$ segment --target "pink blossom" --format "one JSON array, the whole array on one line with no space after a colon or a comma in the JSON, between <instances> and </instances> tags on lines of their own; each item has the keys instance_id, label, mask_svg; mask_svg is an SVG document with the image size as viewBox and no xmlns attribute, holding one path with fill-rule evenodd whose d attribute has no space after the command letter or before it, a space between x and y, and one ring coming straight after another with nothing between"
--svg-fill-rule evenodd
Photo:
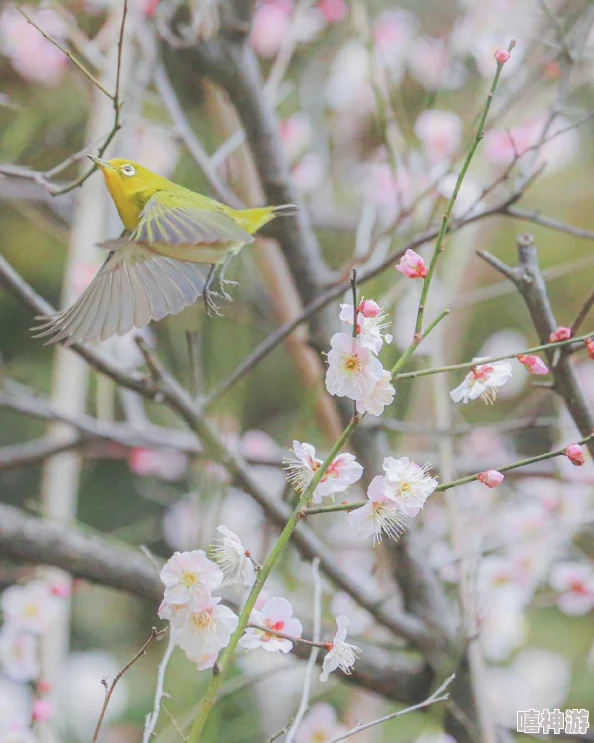
<instances>
[{"instance_id":1,"label":"pink blossom","mask_svg":"<svg viewBox=\"0 0 594 743\"><path fill-rule=\"evenodd\" d=\"M589 338L585 340L585 345L587 352L587 354L590 359L594 359L594 338Z\"/></svg>"},{"instance_id":2,"label":"pink blossom","mask_svg":"<svg viewBox=\"0 0 594 743\"><path fill-rule=\"evenodd\" d=\"M550 578L550 583L553 589L559 593L557 601L559 608L567 615L584 615L594 608L594 569L591 563L581 562L561 562L553 567Z\"/></svg>"},{"instance_id":3,"label":"pink blossom","mask_svg":"<svg viewBox=\"0 0 594 743\"><path fill-rule=\"evenodd\" d=\"M509 61L511 55L509 51L505 49L498 49L494 55L496 60L499 65L503 65Z\"/></svg>"},{"instance_id":4,"label":"pink blossom","mask_svg":"<svg viewBox=\"0 0 594 743\"><path fill-rule=\"evenodd\" d=\"M177 450L139 448L135 448L131 450L129 457L129 465L132 472L138 476L149 477L149 476L156 477L165 481L175 481L183 478L187 469L188 459L186 454Z\"/></svg>"},{"instance_id":5,"label":"pink blossom","mask_svg":"<svg viewBox=\"0 0 594 743\"><path fill-rule=\"evenodd\" d=\"M338 629L323 661L320 677L320 681L327 682L330 673L339 668L346 674L350 675L357 658L361 652L360 648L346 642L349 619L345 616L338 616L336 619Z\"/></svg>"},{"instance_id":6,"label":"pink blossom","mask_svg":"<svg viewBox=\"0 0 594 743\"><path fill-rule=\"evenodd\" d=\"M328 24L337 23L345 19L349 13L349 6L346 0L319 0L317 7L324 17Z\"/></svg>"},{"instance_id":7,"label":"pink blossom","mask_svg":"<svg viewBox=\"0 0 594 743\"><path fill-rule=\"evenodd\" d=\"M33 721L43 723L47 722L53 718L55 714L55 703L49 699L37 699L33 702L32 715Z\"/></svg>"},{"instance_id":8,"label":"pink blossom","mask_svg":"<svg viewBox=\"0 0 594 743\"><path fill-rule=\"evenodd\" d=\"M435 109L422 111L415 123L415 132L421 143L429 161L434 164L450 160L454 155L461 142L462 136L462 121L458 115L451 111Z\"/></svg>"},{"instance_id":9,"label":"pink blossom","mask_svg":"<svg viewBox=\"0 0 594 743\"><path fill-rule=\"evenodd\" d=\"M585 464L584 451L580 444L575 443L570 445L565 449L564 453L567 458L576 466L582 466Z\"/></svg>"},{"instance_id":10,"label":"pink blossom","mask_svg":"<svg viewBox=\"0 0 594 743\"><path fill-rule=\"evenodd\" d=\"M327 172L327 167L322 159L317 153L309 152L304 155L293 167L292 172L292 177L297 187L301 192L306 193L314 191L322 185Z\"/></svg>"},{"instance_id":11,"label":"pink blossom","mask_svg":"<svg viewBox=\"0 0 594 743\"><path fill-rule=\"evenodd\" d=\"M324 743L347 732L347 728L337 722L337 715L334 707L327 703L322 702L313 705L309 711L305 716L298 729L295 738L295 743Z\"/></svg>"},{"instance_id":12,"label":"pink blossom","mask_svg":"<svg viewBox=\"0 0 594 743\"><path fill-rule=\"evenodd\" d=\"M396 269L409 278L420 278L424 279L428 273L428 268L423 258L412 249L407 249L404 255L396 266Z\"/></svg>"},{"instance_id":13,"label":"pink blossom","mask_svg":"<svg viewBox=\"0 0 594 743\"><path fill-rule=\"evenodd\" d=\"M332 349L328 354L328 368L325 381L329 394L341 397L348 397L353 400L362 400L371 393L382 376L383 368L380 362L369 349L364 347L360 340L344 333L337 333L332 337L331 342Z\"/></svg>"},{"instance_id":14,"label":"pink blossom","mask_svg":"<svg viewBox=\"0 0 594 743\"><path fill-rule=\"evenodd\" d=\"M277 54L284 41L291 31L291 25L292 3L287 0L272 0L258 6L254 15L251 29L250 42L257 54L265 58L272 58Z\"/></svg>"},{"instance_id":15,"label":"pink blossom","mask_svg":"<svg viewBox=\"0 0 594 743\"><path fill-rule=\"evenodd\" d=\"M370 394L361 400L356 401L356 409L359 414L367 413L373 416L380 416L383 412L385 407L391 404L395 394L395 390L391 382L391 373L385 369L382 376Z\"/></svg>"},{"instance_id":16,"label":"pink blossom","mask_svg":"<svg viewBox=\"0 0 594 743\"><path fill-rule=\"evenodd\" d=\"M0 13L0 51L9 59L12 66L24 79L49 86L54 86L60 83L68 63L67 56L49 41L20 14L16 8L9 5ZM67 23L57 12L49 8L37 9L23 4L22 8L35 23L59 42L64 43L68 34Z\"/></svg>"},{"instance_id":17,"label":"pink blossom","mask_svg":"<svg viewBox=\"0 0 594 743\"><path fill-rule=\"evenodd\" d=\"M549 341L550 343L554 343L569 340L572 336L572 329L568 327L563 326L559 326L554 332L550 334Z\"/></svg>"},{"instance_id":18,"label":"pink blossom","mask_svg":"<svg viewBox=\"0 0 594 743\"><path fill-rule=\"evenodd\" d=\"M478 480L485 485L490 488L495 488L499 486L504 480L504 475L500 472L496 470L491 469L481 473L478 476Z\"/></svg>"},{"instance_id":19,"label":"pink blossom","mask_svg":"<svg viewBox=\"0 0 594 743\"><path fill-rule=\"evenodd\" d=\"M313 502L320 503L323 497L346 491L349 486L360 479L364 469L349 452L338 455L329 466L315 489L313 496ZM323 461L315 456L315 449L310 443L293 441L293 451L296 458L285 458L283 462L288 473L287 480L293 484L296 490L302 492L307 488Z\"/></svg>"},{"instance_id":20,"label":"pink blossom","mask_svg":"<svg viewBox=\"0 0 594 743\"><path fill-rule=\"evenodd\" d=\"M365 299L360 302L358 308L358 312L364 317L368 319L374 319L381 315L383 311L378 303L371 299Z\"/></svg>"},{"instance_id":21,"label":"pink blossom","mask_svg":"<svg viewBox=\"0 0 594 743\"><path fill-rule=\"evenodd\" d=\"M207 558L204 550L196 550L188 552L175 552L160 571L160 576L165 588L164 599L171 604L186 605L193 609L210 596L210 592L221 584L223 579L223 574L220 568L213 562Z\"/></svg>"},{"instance_id":22,"label":"pink blossom","mask_svg":"<svg viewBox=\"0 0 594 743\"><path fill-rule=\"evenodd\" d=\"M62 580L51 585L51 591L54 596L58 598L64 599L68 599L71 595L71 584L67 581Z\"/></svg>"},{"instance_id":23,"label":"pink blossom","mask_svg":"<svg viewBox=\"0 0 594 743\"><path fill-rule=\"evenodd\" d=\"M293 608L287 599L280 597L273 597L267 601L261 610L253 610L250 619L251 623L267 628L273 631L288 635L295 638L301 638L302 626L300 621L292 616ZM280 651L284 653L290 652L293 647L291 640L279 637L264 630L248 627L239 642L242 647L252 650L262 648L269 652Z\"/></svg>"},{"instance_id":24,"label":"pink blossom","mask_svg":"<svg viewBox=\"0 0 594 743\"><path fill-rule=\"evenodd\" d=\"M498 389L509 381L512 375L512 367L508 360L497 362L477 364L467 375L461 384L449 393L453 401L466 403L480 397L486 404L491 404L495 401Z\"/></svg>"},{"instance_id":25,"label":"pink blossom","mask_svg":"<svg viewBox=\"0 0 594 743\"><path fill-rule=\"evenodd\" d=\"M520 354L516 357L526 368L532 375L545 375L549 373L549 369L544 362L539 356L533 355Z\"/></svg>"}]
</instances>

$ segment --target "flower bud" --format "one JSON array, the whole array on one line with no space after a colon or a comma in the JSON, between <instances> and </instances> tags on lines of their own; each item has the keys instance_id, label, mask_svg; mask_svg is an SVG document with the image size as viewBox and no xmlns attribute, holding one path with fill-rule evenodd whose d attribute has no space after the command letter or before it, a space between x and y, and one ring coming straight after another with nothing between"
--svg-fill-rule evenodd
<instances>
[{"instance_id":1,"label":"flower bud","mask_svg":"<svg viewBox=\"0 0 594 743\"><path fill-rule=\"evenodd\" d=\"M580 444L575 443L570 445L565 449L564 453L572 463L576 466L581 466L585 464L584 452Z\"/></svg>"},{"instance_id":2,"label":"flower bud","mask_svg":"<svg viewBox=\"0 0 594 743\"><path fill-rule=\"evenodd\" d=\"M421 256L411 249L407 249L404 255L396 266L396 269L409 278L425 278L428 273L428 269L423 258Z\"/></svg>"},{"instance_id":3,"label":"flower bud","mask_svg":"<svg viewBox=\"0 0 594 743\"><path fill-rule=\"evenodd\" d=\"M495 488L499 486L504 479L504 475L500 472L496 470L491 469L481 473L478 476L478 480L485 485L490 488Z\"/></svg>"},{"instance_id":4,"label":"flower bud","mask_svg":"<svg viewBox=\"0 0 594 743\"><path fill-rule=\"evenodd\" d=\"M540 357L533 355L518 354L517 359L523 364L530 373L534 375L545 375L549 373L549 369Z\"/></svg>"},{"instance_id":5,"label":"flower bud","mask_svg":"<svg viewBox=\"0 0 594 743\"><path fill-rule=\"evenodd\" d=\"M368 299L364 299L360 304L358 308L358 312L366 318L375 318L379 316L382 312L382 308L374 300Z\"/></svg>"},{"instance_id":6,"label":"flower bud","mask_svg":"<svg viewBox=\"0 0 594 743\"><path fill-rule=\"evenodd\" d=\"M589 358L594 360L594 338L589 338L585 340L585 345L587 352L587 354Z\"/></svg>"},{"instance_id":7,"label":"flower bud","mask_svg":"<svg viewBox=\"0 0 594 743\"><path fill-rule=\"evenodd\" d=\"M502 65L509 61L511 55L509 51L505 49L500 49L496 51L494 56L498 64Z\"/></svg>"},{"instance_id":8,"label":"flower bud","mask_svg":"<svg viewBox=\"0 0 594 743\"><path fill-rule=\"evenodd\" d=\"M37 699L33 702L32 711L32 717L33 721L40 722L42 723L51 720L55 713L55 703L47 699Z\"/></svg>"},{"instance_id":9,"label":"flower bud","mask_svg":"<svg viewBox=\"0 0 594 743\"><path fill-rule=\"evenodd\" d=\"M559 326L550 336L549 341L552 343L569 340L572 336L572 332L571 328L563 326Z\"/></svg>"}]
</instances>

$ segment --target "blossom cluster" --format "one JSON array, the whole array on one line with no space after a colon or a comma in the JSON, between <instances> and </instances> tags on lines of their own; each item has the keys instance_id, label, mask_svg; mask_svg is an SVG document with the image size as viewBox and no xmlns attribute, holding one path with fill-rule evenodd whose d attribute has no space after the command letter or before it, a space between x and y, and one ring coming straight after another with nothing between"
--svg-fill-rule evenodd
<instances>
[{"instance_id":1,"label":"blossom cluster","mask_svg":"<svg viewBox=\"0 0 594 743\"><path fill-rule=\"evenodd\" d=\"M54 703L44 696L50 691L49 685L40 678L39 651L40 641L55 620L59 613L62 600L69 595L69 586L65 584L51 584L45 580L35 578L26 583L12 585L3 592L0 598L0 607L4 621L0 631L0 672L9 679L18 684L35 684L35 695L31 710L31 722L46 722L54 716ZM35 741L35 735L19 721L12 729L12 734L25 741Z\"/></svg>"},{"instance_id":2,"label":"blossom cluster","mask_svg":"<svg viewBox=\"0 0 594 743\"><path fill-rule=\"evenodd\" d=\"M212 592L222 587L224 580L250 587L257 576L249 553L235 534L222 525L217 529L221 535L211 551L211 560L203 550L174 553L159 574L165 587L163 600L158 611L159 618L169 621L172 640L201 671L214 667L220 651L227 646L239 623L239 616ZM302 634L302 624L293 614L292 604L285 597L273 597L258 602L250 614L249 623L238 642L239 646L248 651L263 651L267 653L289 653ZM320 679L326 681L330 673L338 668L349 674L361 650L346 642L349 621L347 617L341 615L336 618L338 628L333 640L325 644L326 651Z\"/></svg>"},{"instance_id":3,"label":"blossom cluster","mask_svg":"<svg viewBox=\"0 0 594 743\"><path fill-rule=\"evenodd\" d=\"M326 375L326 386L330 394L340 397L347 397L354 401L359 414L368 413L373 416L381 415L385 407L393 402L395 391L391 383L391 374L383 366L377 356L384 343L392 343L392 336L382 332L387 326L387 316L374 300L363 300L356 309L350 304L341 304L340 320L352 327L356 323L355 334L341 332L337 333L331 338L331 349L328 355L328 367Z\"/></svg>"}]
</instances>

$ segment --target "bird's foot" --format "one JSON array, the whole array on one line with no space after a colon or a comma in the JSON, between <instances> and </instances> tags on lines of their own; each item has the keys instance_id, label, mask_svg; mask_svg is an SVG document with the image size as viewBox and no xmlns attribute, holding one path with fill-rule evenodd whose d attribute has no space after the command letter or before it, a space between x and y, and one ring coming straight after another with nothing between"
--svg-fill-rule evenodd
<instances>
[{"instance_id":1,"label":"bird's foot","mask_svg":"<svg viewBox=\"0 0 594 743\"><path fill-rule=\"evenodd\" d=\"M229 302L233 301L233 298L226 289L226 286L235 287L239 285L239 282L231 280L227 280L219 277L218 285L219 283L219 288L222 298Z\"/></svg>"},{"instance_id":2,"label":"bird's foot","mask_svg":"<svg viewBox=\"0 0 594 743\"><path fill-rule=\"evenodd\" d=\"M203 300L206 312L209 317L218 316L222 316L222 314L219 310L218 306L214 301L213 297L217 297L222 296L217 292L209 290L203 292Z\"/></svg>"}]
</instances>

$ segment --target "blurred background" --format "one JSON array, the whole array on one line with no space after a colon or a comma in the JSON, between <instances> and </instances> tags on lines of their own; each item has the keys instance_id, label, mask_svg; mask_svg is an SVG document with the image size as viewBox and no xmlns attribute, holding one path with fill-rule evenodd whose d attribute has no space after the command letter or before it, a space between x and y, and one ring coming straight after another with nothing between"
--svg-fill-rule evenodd
<instances>
[{"instance_id":1,"label":"blurred background","mask_svg":"<svg viewBox=\"0 0 594 743\"><path fill-rule=\"evenodd\" d=\"M570 325L592 289L594 273L592 201L593 16L591 3L520 0L396 1L265 0L256 4L249 40L266 80L266 100L277 109L284 156L329 266L345 279L353 263L371 267L439 221L495 72L494 51L518 41L504 70L486 132L454 210L462 219L496 207L517 191L516 215L497 213L470 223L451 236L427 309L431 318L446 305L451 311L440 340L426 342L415 364L425 366L521 351L539 342L521 298L510 283L474 254L480 248L515 266L517 233L533 233L559 325ZM477 557L475 576L486 695L498 723L515 731L517 709L591 708L594 697L594 545L592 529L594 469L554 460L508 479L499 491L468 485L458 504L468 550ZM80 150L92 153L113 124L113 106L65 56L7 2L0 17L0 254L55 307L81 292L105 257L94 243L120 233L119 219L97 172L74 190L55 196L50 193L85 171L78 159L56 174L50 171ZM67 460L39 461L30 466L0 465L0 500L20 508L54 513L165 559L175 550L206 548L223 522L260 558L276 538L260 510L219 465L175 448L132 447L96 439L72 448ZM213 194L211 183L190 152L185 124L210 157L213 170L245 201L261 202L234 112L212 83L198 80L185 55L165 49L166 82L156 41L160 9L157 0L131 0L122 61L122 126L107 153L130 158L198 192ZM73 581L69 656L59 678L46 679L46 669L15 672L7 650L0 651L0 740L9 740L19 723L29 728L32 700L53 699L57 711L37 714L37 735L48 725L65 741L90 741L104 693L100 678L113 675L138 650L158 622L155 605L82 581ZM458 475L507 464L579 438L560 400L514 363L514 377L493 407L476 403L455 409L452 431L441 431L435 421L433 377L399 383L395 402L374 425L392 454L436 463L438 437L452 435ZM338 420L324 402L323 367L302 351L302 344L281 345L212 406L211 413L233 449L256 461L257 476L275 498L286 497L281 461L295 438L328 452ZM222 317L207 318L200 303L147 329L145 336L177 379L198 394L208 394L296 308L289 273L271 271L271 242L263 237L236 259L229 277L242 279ZM10 393L41 396L56 409L144 426L146 421L182 430L184 426L162 405L145 403L30 336L31 314L5 289L0 290L0 381ZM206 741L264 741L287 725L303 683L304 663L291 657L265 667L241 656L209 725ZM113 90L121 1L75 0L21 6L44 31L69 48ZM396 710L394 703L336 679L330 686L314 685L310 723L301 730L299 743L324 743L346 726ZM155 642L118 685L102 735L112 743L140 740L164 644ZM389 367L411 340L421 287L390 267L359 290L388 311L394 340L381 357ZM314 522L352 578L383 595L390 581L387 552L364 542L345 548L346 515L337 513ZM451 546L451 521L440 494L431 499L413 532L454 605L461 545ZM209 678L177 651L168 670L166 708L183 730ZM358 741L445 741L438 706L353 737ZM332 634L334 614L347 613L360 644L394 647L394 639L329 583L324 585L324 627ZM269 595L288 595L305 625L311 622L311 570L291 552L270 581ZM0 448L47 437L49 421L2 407L0 411ZM101 344L129 370L143 365L132 336ZM200 36L216 34L217 1L189 4ZM37 568L0 560L1 588L41 576ZM587 400L594 404L594 363L581 352L574 361ZM67 578L51 572L55 611L63 618L70 588ZM166 742L180 737L168 715L162 715L158 737ZM11 165L47 174L44 179L9 170ZM172 90L184 119L170 104ZM188 336L197 362L189 364ZM428 261L433 246L418 248ZM330 306L338 327L338 301ZM449 389L463 377L450 374Z\"/></svg>"}]
</instances>

